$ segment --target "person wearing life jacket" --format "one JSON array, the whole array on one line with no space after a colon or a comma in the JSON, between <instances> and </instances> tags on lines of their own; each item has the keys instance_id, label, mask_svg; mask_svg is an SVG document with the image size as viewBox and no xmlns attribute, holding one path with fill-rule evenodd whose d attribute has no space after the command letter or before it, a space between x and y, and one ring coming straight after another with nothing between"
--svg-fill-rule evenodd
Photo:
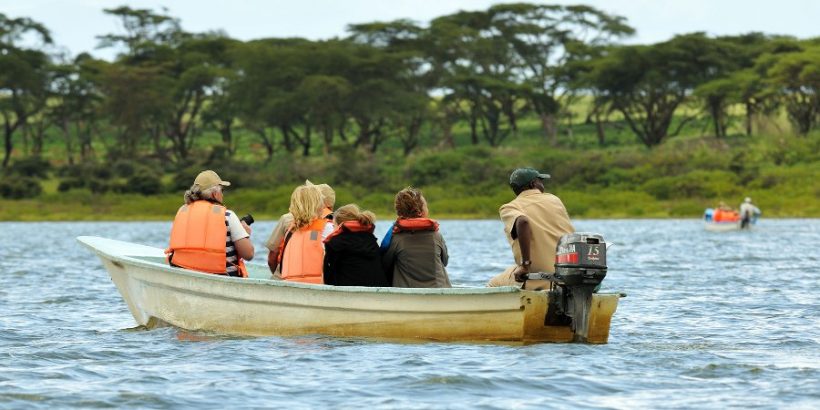
<instances>
[{"instance_id":1,"label":"person wearing life jacket","mask_svg":"<svg viewBox=\"0 0 820 410\"><path fill-rule=\"evenodd\" d=\"M450 288L451 284L446 269L449 257L445 241L439 230L438 222L428 217L429 213L426 200L419 189L409 187L398 192L395 198L395 207L398 218L392 228L392 236L382 256L382 264L385 272L393 287L416 288Z\"/></svg>"},{"instance_id":2,"label":"person wearing life jacket","mask_svg":"<svg viewBox=\"0 0 820 410\"><path fill-rule=\"evenodd\" d=\"M304 185L296 188L292 194L289 210L293 219L285 236L282 241L279 260L282 280L291 281L319 284L323 283L324 240L334 229L332 222L321 216L324 206L321 193L318 187L314 185Z\"/></svg>"},{"instance_id":3,"label":"person wearing life jacket","mask_svg":"<svg viewBox=\"0 0 820 410\"><path fill-rule=\"evenodd\" d=\"M280 257L280 247L287 231L293 220L293 216L289 213L281 215L269 238L264 245L269 249L268 258L268 264L273 279L281 280ZM333 210L335 203L335 191L327 184L320 184L316 185L322 194L322 200L324 207L321 216L329 221L333 222ZM305 180L305 185L313 185L309 180Z\"/></svg>"},{"instance_id":4,"label":"person wearing life jacket","mask_svg":"<svg viewBox=\"0 0 820 410\"><path fill-rule=\"evenodd\" d=\"M381 262L381 257L376 239L373 233L375 228L375 215L369 211L364 211L354 204L349 204L339 208L334 214L334 224L336 228L324 241L325 245L324 268L324 283L329 285L342 286L353 286L386 287L390 286L384 273Z\"/></svg>"},{"instance_id":5,"label":"person wearing life jacket","mask_svg":"<svg viewBox=\"0 0 820 410\"><path fill-rule=\"evenodd\" d=\"M251 228L234 213L223 205L223 187L230 186L230 182L221 180L217 173L210 169L199 173L190 189L185 192L184 197L185 204L178 210L172 226L169 246L166 250L167 260L173 266L209 273L232 276L247 277L244 261L254 258L254 247L250 240Z\"/></svg>"},{"instance_id":6,"label":"person wearing life jacket","mask_svg":"<svg viewBox=\"0 0 820 410\"><path fill-rule=\"evenodd\" d=\"M490 280L487 286L523 286L531 290L548 290L551 282L542 280L525 280L526 275L532 272L554 272L556 245L562 236L575 231L565 207L558 197L545 191L544 181L551 177L532 168L518 168L512 172L509 182L516 198L500 207L499 211L504 227L504 232L511 247L516 265L510 267Z\"/></svg>"},{"instance_id":7,"label":"person wearing life jacket","mask_svg":"<svg viewBox=\"0 0 820 410\"><path fill-rule=\"evenodd\" d=\"M714 212L713 219L716 222L738 222L740 219L740 215L723 201L721 201L718 206Z\"/></svg>"}]
</instances>

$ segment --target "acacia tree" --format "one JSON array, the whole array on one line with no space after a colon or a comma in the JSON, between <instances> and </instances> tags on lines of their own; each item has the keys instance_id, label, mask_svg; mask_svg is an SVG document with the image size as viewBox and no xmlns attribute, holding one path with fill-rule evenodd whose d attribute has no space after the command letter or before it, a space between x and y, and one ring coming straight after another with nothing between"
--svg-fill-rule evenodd
<instances>
[{"instance_id":1,"label":"acacia tree","mask_svg":"<svg viewBox=\"0 0 820 410\"><path fill-rule=\"evenodd\" d=\"M383 96L384 100L392 109L388 112L388 133L393 133L401 143L405 156L419 145L422 129L432 116L430 93L436 88L438 77L431 60L430 45L424 29L412 21L402 19L390 22L378 22L348 26L350 41L383 50L393 57L392 61L398 63L394 67L396 71L391 74L391 81L399 85L392 92ZM442 128L449 134L452 124L450 123Z\"/></svg>"},{"instance_id":2,"label":"acacia tree","mask_svg":"<svg viewBox=\"0 0 820 410\"><path fill-rule=\"evenodd\" d=\"M48 107L47 114L50 123L54 124L62 133L66 147L67 159L70 165L74 163L74 140L76 136L81 160L86 161L93 155L92 136L96 129L102 102L102 97L98 82L99 78L101 61L96 60L88 54L83 53L71 61L52 68L51 95L55 103Z\"/></svg>"},{"instance_id":3,"label":"acacia tree","mask_svg":"<svg viewBox=\"0 0 820 410\"><path fill-rule=\"evenodd\" d=\"M516 80L527 88L526 96L532 109L539 117L543 133L553 144L557 145L557 118L562 106L570 106L576 89L572 87L576 71L567 68L575 61L588 58L592 50L610 44L618 39L634 34L634 29L627 25L624 17L612 15L588 6L578 5L567 6L514 3L493 5L488 11L491 27L499 33L513 53Z\"/></svg>"},{"instance_id":4,"label":"acacia tree","mask_svg":"<svg viewBox=\"0 0 820 410\"><path fill-rule=\"evenodd\" d=\"M45 109L48 96L48 80L49 58L43 51L18 46L19 41L26 35L35 35L44 44L50 44L52 40L49 32L43 25L27 18L10 18L0 12L0 116L3 120L4 154L2 164L4 168L8 166L13 149L13 137L16 131L25 125L30 118Z\"/></svg>"},{"instance_id":5,"label":"acacia tree","mask_svg":"<svg viewBox=\"0 0 820 410\"><path fill-rule=\"evenodd\" d=\"M672 129L672 124L676 111L693 93L695 88L709 79L716 66L721 65L721 54L716 51L715 44L701 32L677 37L669 41L648 46L624 46L612 48L601 57L590 61L589 84L596 89L601 98L624 116L625 121L641 142L650 148L659 144L667 137L677 135L694 116L686 116L678 121L677 126Z\"/></svg>"},{"instance_id":6,"label":"acacia tree","mask_svg":"<svg viewBox=\"0 0 820 410\"><path fill-rule=\"evenodd\" d=\"M130 128L132 132L147 133L151 136L158 155L163 155L162 140L167 139L171 144L171 149L176 160L181 162L187 159L194 143L197 124L209 93L221 76L222 70L227 64L227 57L230 41L218 32L196 35L183 31L178 19L146 9L133 9L126 6L113 9L106 9L105 12L120 19L125 33L100 36L102 47L122 46L126 49L118 58L116 65L122 66L121 74L152 76L161 87L151 90L162 94L159 99L164 103L148 115L141 116L145 124ZM128 99L118 99L118 103L129 105ZM126 110L139 111L134 107L119 107Z\"/></svg>"},{"instance_id":7,"label":"acacia tree","mask_svg":"<svg viewBox=\"0 0 820 410\"><path fill-rule=\"evenodd\" d=\"M315 74L306 76L299 85L296 92L304 102L306 110L306 120L322 135L324 154L331 153L335 132L345 123L344 108L345 102L349 100L352 89L351 84L343 77L336 75Z\"/></svg>"},{"instance_id":8,"label":"acacia tree","mask_svg":"<svg viewBox=\"0 0 820 410\"><path fill-rule=\"evenodd\" d=\"M719 53L722 57L722 63L715 65L709 73L710 78L696 88L695 95L701 99L704 107L711 118L715 136L719 138L726 136L729 116L728 107L733 104L740 103L746 107L746 126L747 134L751 134L752 117L756 111L760 110L764 102L765 94L762 89L761 75L753 70L756 61L772 42L772 38L761 33L754 32L736 36L722 36L714 39L715 47L713 51Z\"/></svg>"},{"instance_id":9,"label":"acacia tree","mask_svg":"<svg viewBox=\"0 0 820 410\"><path fill-rule=\"evenodd\" d=\"M144 66L131 66L114 63L106 63L100 66L100 86L105 96L102 111L114 128L118 147L107 146L108 153L116 156L137 154L139 147L147 135L151 135L154 148L158 156L163 157L162 140L162 121L171 110L172 102L166 91L172 86L158 67Z\"/></svg>"},{"instance_id":10,"label":"acacia tree","mask_svg":"<svg viewBox=\"0 0 820 410\"><path fill-rule=\"evenodd\" d=\"M429 45L430 61L438 80L438 90L445 95L442 101L467 106L464 110L471 130L471 142L478 145L480 135L491 145L497 145L517 129L516 119L519 108L515 103L521 96L521 90L515 80L514 68L515 60L513 53L506 41L492 25L492 16L486 12L461 12L437 18L432 21L426 35L426 41Z\"/></svg>"},{"instance_id":11,"label":"acacia tree","mask_svg":"<svg viewBox=\"0 0 820 410\"><path fill-rule=\"evenodd\" d=\"M800 135L805 135L815 128L820 118L820 46L809 44L802 51L778 55L771 66L767 71L768 83L784 103L788 116ZM770 56L765 59L770 61L774 56Z\"/></svg>"},{"instance_id":12,"label":"acacia tree","mask_svg":"<svg viewBox=\"0 0 820 410\"><path fill-rule=\"evenodd\" d=\"M221 34L203 34L184 38L174 54L173 68L167 71L166 75L170 77L174 85L172 89L173 112L165 125L165 134L172 144L176 158L181 161L187 159L197 134L195 128L206 101L214 92L217 82L226 80L225 72L229 66L228 56L230 41Z\"/></svg>"},{"instance_id":13,"label":"acacia tree","mask_svg":"<svg viewBox=\"0 0 820 410\"><path fill-rule=\"evenodd\" d=\"M301 145L303 155L309 154L312 143L312 125L306 121L306 110L304 102L295 91L307 75L306 70L314 48L312 42L302 39L264 39L249 42L240 46L237 55L237 76L234 89L239 98L237 102L238 112L241 122L256 135L266 151L267 160L271 159L277 146L276 137L277 129L282 138L282 144L288 152L295 152L297 144Z\"/></svg>"},{"instance_id":14,"label":"acacia tree","mask_svg":"<svg viewBox=\"0 0 820 410\"><path fill-rule=\"evenodd\" d=\"M228 156L232 156L236 150L236 142L233 134L239 114L238 96L236 90L236 84L238 76L236 64L237 52L241 45L241 42L223 37L212 38L211 46L219 50L216 54L220 63L213 71L213 80L208 90L208 104L202 111L202 122L209 125L218 131L222 138L223 145Z\"/></svg>"}]
</instances>

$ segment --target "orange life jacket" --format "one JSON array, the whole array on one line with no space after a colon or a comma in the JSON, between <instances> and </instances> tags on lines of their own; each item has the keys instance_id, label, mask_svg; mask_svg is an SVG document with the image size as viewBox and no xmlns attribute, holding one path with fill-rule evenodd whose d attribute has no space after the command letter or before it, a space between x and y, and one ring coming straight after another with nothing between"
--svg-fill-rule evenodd
<instances>
[{"instance_id":1,"label":"orange life jacket","mask_svg":"<svg viewBox=\"0 0 820 410\"><path fill-rule=\"evenodd\" d=\"M317 218L309 225L300 229L289 232L283 241L282 264L281 270L283 280L319 284L323 284L323 268L324 250L322 238L322 233L328 221L323 218Z\"/></svg>"},{"instance_id":2,"label":"orange life jacket","mask_svg":"<svg viewBox=\"0 0 820 410\"><path fill-rule=\"evenodd\" d=\"M713 221L718 222L736 222L740 220L738 213L735 211L728 211L724 210L716 209L713 215Z\"/></svg>"},{"instance_id":3,"label":"orange life jacket","mask_svg":"<svg viewBox=\"0 0 820 410\"><path fill-rule=\"evenodd\" d=\"M439 225L437 221L427 218L408 218L404 219L398 219L394 225L393 229L393 233L412 231L438 231Z\"/></svg>"},{"instance_id":4,"label":"orange life jacket","mask_svg":"<svg viewBox=\"0 0 820 410\"><path fill-rule=\"evenodd\" d=\"M226 275L226 249L227 229L225 216L226 207L201 200L181 207L177 213L171 229L170 244L166 250L167 260L171 265L202 272ZM247 277L247 271L241 258L239 258L238 271L242 277Z\"/></svg>"}]
</instances>

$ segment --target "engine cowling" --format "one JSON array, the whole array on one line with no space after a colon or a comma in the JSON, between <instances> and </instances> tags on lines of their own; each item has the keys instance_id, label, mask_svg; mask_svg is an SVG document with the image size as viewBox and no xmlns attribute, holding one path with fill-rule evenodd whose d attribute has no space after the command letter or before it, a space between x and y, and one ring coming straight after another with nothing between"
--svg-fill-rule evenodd
<instances>
[{"instance_id":1,"label":"engine cowling","mask_svg":"<svg viewBox=\"0 0 820 410\"><path fill-rule=\"evenodd\" d=\"M545 325L563 325L570 324L574 334L574 341L586 341L588 330L589 311L593 294L600 285L607 273L606 256L606 244L601 234L577 232L565 235L560 238L556 248L555 273L546 278L552 281L553 285L550 291L550 303L548 315L545 319Z\"/></svg>"}]
</instances>

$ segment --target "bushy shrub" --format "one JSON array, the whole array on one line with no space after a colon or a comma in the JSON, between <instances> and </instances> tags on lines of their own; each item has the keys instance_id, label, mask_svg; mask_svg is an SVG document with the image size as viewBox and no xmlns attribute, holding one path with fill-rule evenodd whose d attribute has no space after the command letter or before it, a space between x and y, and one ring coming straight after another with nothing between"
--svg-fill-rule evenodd
<instances>
[{"instance_id":1,"label":"bushy shrub","mask_svg":"<svg viewBox=\"0 0 820 410\"><path fill-rule=\"evenodd\" d=\"M405 169L405 177L412 185L419 186L430 185L450 181L452 176L456 176L460 169L460 164L466 157L455 150L435 153L421 154L413 160L409 162Z\"/></svg>"},{"instance_id":2,"label":"bushy shrub","mask_svg":"<svg viewBox=\"0 0 820 410\"><path fill-rule=\"evenodd\" d=\"M154 171L145 167L140 167L135 169L134 173L128 178L127 178L125 183L119 186L117 190L124 193L137 193L147 195L154 195L160 193L162 189L162 183L159 175Z\"/></svg>"},{"instance_id":3,"label":"bushy shrub","mask_svg":"<svg viewBox=\"0 0 820 410\"><path fill-rule=\"evenodd\" d=\"M84 164L68 165L62 167L57 170L57 175L63 178L95 178L108 179L112 178L113 174L109 165L105 164L83 163Z\"/></svg>"},{"instance_id":4,"label":"bushy shrub","mask_svg":"<svg viewBox=\"0 0 820 410\"><path fill-rule=\"evenodd\" d=\"M469 154L460 164L460 171L458 174L458 182L465 184L480 184L485 183L491 186L498 184L505 187L509 181L509 175L512 170L509 163L503 158L494 156L491 152L487 152L480 155Z\"/></svg>"},{"instance_id":5,"label":"bushy shrub","mask_svg":"<svg viewBox=\"0 0 820 410\"><path fill-rule=\"evenodd\" d=\"M348 185L353 184L370 187L376 189L385 188L386 182L382 169L376 157L355 149L347 147L341 147L336 149L336 158L331 160L327 165L327 173L333 185Z\"/></svg>"},{"instance_id":6,"label":"bushy shrub","mask_svg":"<svg viewBox=\"0 0 820 410\"><path fill-rule=\"evenodd\" d=\"M520 165L506 157L506 153L483 146L471 146L458 149L439 152L431 152L420 154L408 161L405 167L403 181L407 184L418 186L424 186L444 184L465 184L469 185L485 183L489 185L499 184L506 185L510 172Z\"/></svg>"},{"instance_id":7,"label":"bushy shrub","mask_svg":"<svg viewBox=\"0 0 820 410\"><path fill-rule=\"evenodd\" d=\"M116 176L126 178L130 177L134 174L135 170L140 164L133 161L124 159L121 159L114 162L110 167L113 172Z\"/></svg>"},{"instance_id":8,"label":"bushy shrub","mask_svg":"<svg viewBox=\"0 0 820 410\"><path fill-rule=\"evenodd\" d=\"M190 188L196 176L202 169L198 166L191 166L182 168L173 173L170 181L166 187L166 192L175 193L182 193Z\"/></svg>"},{"instance_id":9,"label":"bushy shrub","mask_svg":"<svg viewBox=\"0 0 820 410\"><path fill-rule=\"evenodd\" d=\"M42 187L36 178L23 176L5 176L0 182L0 197L11 199L23 199L36 197L42 193Z\"/></svg>"},{"instance_id":10,"label":"bushy shrub","mask_svg":"<svg viewBox=\"0 0 820 410\"><path fill-rule=\"evenodd\" d=\"M732 173L725 171L704 171L698 170L682 175L656 178L643 184L642 189L657 199L664 200L680 198L698 198L713 199L738 194L738 177Z\"/></svg>"},{"instance_id":11,"label":"bushy shrub","mask_svg":"<svg viewBox=\"0 0 820 410\"><path fill-rule=\"evenodd\" d=\"M11 174L27 177L38 178L43 179L48 177L48 174L51 169L51 165L46 159L36 156L16 160L9 169Z\"/></svg>"},{"instance_id":12,"label":"bushy shrub","mask_svg":"<svg viewBox=\"0 0 820 410\"><path fill-rule=\"evenodd\" d=\"M554 172L557 175L556 182L566 183L571 186L580 188L586 185L595 184L600 184L608 171L609 170L605 161L600 155L591 155L578 157L566 162L562 167Z\"/></svg>"},{"instance_id":13,"label":"bushy shrub","mask_svg":"<svg viewBox=\"0 0 820 410\"><path fill-rule=\"evenodd\" d=\"M85 182L82 178L76 177L69 177L61 180L58 185L57 190L60 192L66 192L72 189L81 188L85 187Z\"/></svg>"},{"instance_id":14,"label":"bushy shrub","mask_svg":"<svg viewBox=\"0 0 820 410\"><path fill-rule=\"evenodd\" d=\"M85 186L93 193L98 194L102 194L108 192L112 188L112 184L108 181L102 179L96 178L91 178L85 182Z\"/></svg>"},{"instance_id":15,"label":"bushy shrub","mask_svg":"<svg viewBox=\"0 0 820 410\"><path fill-rule=\"evenodd\" d=\"M643 190L651 195L655 198L661 200L666 200L670 199L675 191L674 184L674 177L661 177L648 181L642 185L642 190Z\"/></svg>"},{"instance_id":16,"label":"bushy shrub","mask_svg":"<svg viewBox=\"0 0 820 410\"><path fill-rule=\"evenodd\" d=\"M191 172L188 176L187 189L200 171L207 169L214 170L223 180L232 182L230 189L269 188L271 184L271 177L264 165L226 159L222 161L211 163L206 167L197 168L195 166L186 169Z\"/></svg>"}]
</instances>

